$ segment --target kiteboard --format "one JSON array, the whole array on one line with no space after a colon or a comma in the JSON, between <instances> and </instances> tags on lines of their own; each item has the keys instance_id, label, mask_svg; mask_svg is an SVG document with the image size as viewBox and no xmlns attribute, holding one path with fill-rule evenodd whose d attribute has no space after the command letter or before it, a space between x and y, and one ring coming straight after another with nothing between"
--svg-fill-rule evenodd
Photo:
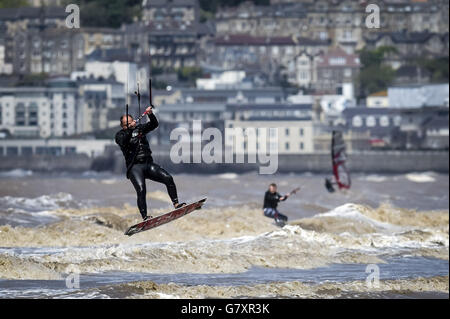
<instances>
[{"instance_id":1,"label":"kiteboard","mask_svg":"<svg viewBox=\"0 0 450 319\"><path fill-rule=\"evenodd\" d=\"M188 205L182 207L167 213L147 220L132 226L124 234L130 236L137 233L151 229L170 222L181 217L201 208L207 198L203 199Z\"/></svg>"}]
</instances>

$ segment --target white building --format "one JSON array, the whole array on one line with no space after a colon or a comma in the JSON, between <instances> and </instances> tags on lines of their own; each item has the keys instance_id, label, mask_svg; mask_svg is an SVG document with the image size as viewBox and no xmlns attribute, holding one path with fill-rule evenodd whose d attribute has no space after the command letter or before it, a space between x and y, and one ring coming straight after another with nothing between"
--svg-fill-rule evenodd
<instances>
[{"instance_id":1,"label":"white building","mask_svg":"<svg viewBox=\"0 0 450 319\"><path fill-rule=\"evenodd\" d=\"M1 44L0 45L0 74L12 74L13 70L13 65L9 63L5 63L5 46Z\"/></svg>"},{"instance_id":2,"label":"white building","mask_svg":"<svg viewBox=\"0 0 450 319\"><path fill-rule=\"evenodd\" d=\"M278 154L299 154L312 153L314 149L313 133L312 104L298 105L284 105L260 105L256 106L244 105L229 105L228 108L232 114L231 119L225 121L225 130L234 129L234 138L228 135L225 142L227 147L232 147L234 153L252 153L272 149L278 146ZM263 147L262 142L269 143Z\"/></svg>"},{"instance_id":3,"label":"white building","mask_svg":"<svg viewBox=\"0 0 450 319\"><path fill-rule=\"evenodd\" d=\"M76 154L84 154L90 157L96 157L104 154L107 146L115 145L114 139L106 140L67 139L15 139L1 140L0 138L0 156L20 156L43 155L55 155L53 156Z\"/></svg>"},{"instance_id":4,"label":"white building","mask_svg":"<svg viewBox=\"0 0 450 319\"><path fill-rule=\"evenodd\" d=\"M102 80L89 78L77 80L80 96L84 97L80 102L77 116L78 128L78 133L82 133L91 132L97 130L109 128L110 124L108 120L108 114L112 109L121 108L125 105L125 93L123 84L113 80ZM117 125L117 121L114 121L114 125Z\"/></svg>"},{"instance_id":5,"label":"white building","mask_svg":"<svg viewBox=\"0 0 450 319\"><path fill-rule=\"evenodd\" d=\"M108 79L112 77L117 81L129 87L129 92L134 92L137 88L137 82L140 82L140 92L148 92L148 75L145 68L138 69L136 63L119 61L108 62L102 61L87 61L85 65L85 70L83 71L72 72L71 79L75 81L79 78L93 78L97 79L99 78Z\"/></svg>"},{"instance_id":6,"label":"white building","mask_svg":"<svg viewBox=\"0 0 450 319\"><path fill-rule=\"evenodd\" d=\"M381 92L374 93L368 96L366 100L366 106L370 108L390 107L389 106L389 100L388 96L387 91L379 91Z\"/></svg>"},{"instance_id":7,"label":"white building","mask_svg":"<svg viewBox=\"0 0 450 319\"><path fill-rule=\"evenodd\" d=\"M124 106L125 102L124 85L118 82L109 80L80 79L77 83L66 78L57 78L47 82L46 86L36 87L14 87L0 88L0 131L6 131L13 136L20 137L39 138L60 137L89 132L95 130L109 128L108 113L115 108Z\"/></svg>"},{"instance_id":8,"label":"white building","mask_svg":"<svg viewBox=\"0 0 450 319\"><path fill-rule=\"evenodd\" d=\"M388 92L389 106L397 108L409 108L434 107L444 106L449 107L449 83L443 84L416 85L392 87L388 88Z\"/></svg>"},{"instance_id":9,"label":"white building","mask_svg":"<svg viewBox=\"0 0 450 319\"><path fill-rule=\"evenodd\" d=\"M65 136L77 133L77 126L76 115L79 103L78 89L74 83L63 78L48 81L47 87L22 87L0 88L0 130L6 130L13 135L23 137L36 137L47 138L51 136Z\"/></svg>"},{"instance_id":10,"label":"white building","mask_svg":"<svg viewBox=\"0 0 450 319\"><path fill-rule=\"evenodd\" d=\"M210 90L231 88L235 88L239 85L241 85L246 75L245 71L224 71L226 72L213 73L210 79L206 79L201 78L196 80L196 87L199 89Z\"/></svg>"}]
</instances>

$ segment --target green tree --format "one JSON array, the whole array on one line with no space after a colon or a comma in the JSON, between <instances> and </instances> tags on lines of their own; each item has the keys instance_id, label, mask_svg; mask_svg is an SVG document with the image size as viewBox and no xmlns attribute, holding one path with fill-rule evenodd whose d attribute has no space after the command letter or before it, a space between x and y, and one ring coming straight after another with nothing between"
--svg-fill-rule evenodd
<instances>
[{"instance_id":1,"label":"green tree","mask_svg":"<svg viewBox=\"0 0 450 319\"><path fill-rule=\"evenodd\" d=\"M28 74L20 76L20 77L16 83L15 86L43 86L48 78L48 74L46 73L34 73L32 74Z\"/></svg>"},{"instance_id":2,"label":"green tree","mask_svg":"<svg viewBox=\"0 0 450 319\"><path fill-rule=\"evenodd\" d=\"M360 98L364 98L371 94L379 91L386 90L389 85L392 84L395 78L395 70L391 67L384 64L385 59L388 55L397 53L397 51L394 47L388 46L382 46L373 50L368 50L364 49L359 52L362 66L360 73L357 80L358 80L360 94Z\"/></svg>"},{"instance_id":3,"label":"green tree","mask_svg":"<svg viewBox=\"0 0 450 319\"><path fill-rule=\"evenodd\" d=\"M183 67L179 69L178 70L178 80L183 82L187 82L192 84L195 83L196 79L200 78L203 74L201 68L195 67Z\"/></svg>"},{"instance_id":4,"label":"green tree","mask_svg":"<svg viewBox=\"0 0 450 319\"><path fill-rule=\"evenodd\" d=\"M447 56L433 59L427 59L423 58L416 60L416 64L428 70L431 74L431 81L436 83L437 82L449 82L449 57Z\"/></svg>"},{"instance_id":5,"label":"green tree","mask_svg":"<svg viewBox=\"0 0 450 319\"><path fill-rule=\"evenodd\" d=\"M0 9L7 8L15 8L19 7L28 6L29 5L27 0L0 0Z\"/></svg>"},{"instance_id":6,"label":"green tree","mask_svg":"<svg viewBox=\"0 0 450 319\"><path fill-rule=\"evenodd\" d=\"M66 0L66 4L71 3L77 4L80 8L81 27L105 27L118 28L125 23L131 23L135 17L139 19L141 10L141 0L113 0L115 1L107 0Z\"/></svg>"},{"instance_id":7,"label":"green tree","mask_svg":"<svg viewBox=\"0 0 450 319\"><path fill-rule=\"evenodd\" d=\"M207 19L209 16L205 13L210 13L215 14L218 10L218 9L226 7L235 7L248 0L199 0L199 4L202 11L203 11L203 15L201 13L202 19ZM256 5L263 5L267 6L270 5L270 0L250 0Z\"/></svg>"}]
</instances>

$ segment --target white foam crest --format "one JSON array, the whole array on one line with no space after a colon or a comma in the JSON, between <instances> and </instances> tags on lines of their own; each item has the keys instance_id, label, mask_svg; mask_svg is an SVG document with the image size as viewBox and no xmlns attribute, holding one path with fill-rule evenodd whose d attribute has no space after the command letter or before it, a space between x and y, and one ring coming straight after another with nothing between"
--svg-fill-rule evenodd
<instances>
[{"instance_id":1,"label":"white foam crest","mask_svg":"<svg viewBox=\"0 0 450 319\"><path fill-rule=\"evenodd\" d=\"M399 231L403 229L402 227L383 222L370 218L363 214L359 211L357 205L350 203L338 207L328 212L316 215L315 217L334 217L350 219L364 223L374 226L377 230L382 231Z\"/></svg>"},{"instance_id":2,"label":"white foam crest","mask_svg":"<svg viewBox=\"0 0 450 319\"><path fill-rule=\"evenodd\" d=\"M48 210L52 210L67 206L68 203L73 203L73 198L71 194L63 193L59 193L51 195L44 195L34 198L14 197L10 196L0 197L0 207L2 207L18 209L29 212L30 211L39 211L44 212L48 214Z\"/></svg>"},{"instance_id":3,"label":"white foam crest","mask_svg":"<svg viewBox=\"0 0 450 319\"><path fill-rule=\"evenodd\" d=\"M425 183L434 182L435 180L434 173L432 172L426 172L422 173L412 173L405 175L406 179L407 179L413 182L420 183Z\"/></svg>"},{"instance_id":4,"label":"white foam crest","mask_svg":"<svg viewBox=\"0 0 450 319\"><path fill-rule=\"evenodd\" d=\"M224 174L220 174L216 177L223 179L236 179L238 178L238 174L234 173L222 173Z\"/></svg>"},{"instance_id":5,"label":"white foam crest","mask_svg":"<svg viewBox=\"0 0 450 319\"><path fill-rule=\"evenodd\" d=\"M18 169L14 169L9 171L0 172L0 177L12 177L17 178L31 176L33 175L33 172L30 170Z\"/></svg>"},{"instance_id":6,"label":"white foam crest","mask_svg":"<svg viewBox=\"0 0 450 319\"><path fill-rule=\"evenodd\" d=\"M387 179L387 177L378 175L368 175L360 178L360 180L371 182L382 183L380 182L385 182Z\"/></svg>"}]
</instances>

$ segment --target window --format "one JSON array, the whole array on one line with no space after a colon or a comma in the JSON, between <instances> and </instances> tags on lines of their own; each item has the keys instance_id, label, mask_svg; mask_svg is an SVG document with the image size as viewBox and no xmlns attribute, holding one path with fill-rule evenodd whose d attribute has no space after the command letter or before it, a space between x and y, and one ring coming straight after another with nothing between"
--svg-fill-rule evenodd
<instances>
[{"instance_id":1,"label":"window","mask_svg":"<svg viewBox=\"0 0 450 319\"><path fill-rule=\"evenodd\" d=\"M290 132L289 128L286 128L285 131L285 135L288 136L289 136Z\"/></svg>"},{"instance_id":2,"label":"window","mask_svg":"<svg viewBox=\"0 0 450 319\"><path fill-rule=\"evenodd\" d=\"M38 146L37 148L36 146L36 154L39 155L43 155L48 154L48 149L45 147Z\"/></svg>"},{"instance_id":3,"label":"window","mask_svg":"<svg viewBox=\"0 0 450 319\"><path fill-rule=\"evenodd\" d=\"M289 142L286 142L285 145L285 149L288 150L289 150L290 144L289 146Z\"/></svg>"},{"instance_id":4,"label":"window","mask_svg":"<svg viewBox=\"0 0 450 319\"><path fill-rule=\"evenodd\" d=\"M37 104L33 102L34 103L31 103L29 108L28 111L28 125L33 126L37 126L38 124L38 108Z\"/></svg>"},{"instance_id":5,"label":"window","mask_svg":"<svg viewBox=\"0 0 450 319\"><path fill-rule=\"evenodd\" d=\"M345 65L346 61L347 60L343 57L333 57L329 58L329 64L332 65Z\"/></svg>"},{"instance_id":6,"label":"window","mask_svg":"<svg viewBox=\"0 0 450 319\"><path fill-rule=\"evenodd\" d=\"M328 33L326 32L320 32L319 35L320 40L327 40L328 38Z\"/></svg>"},{"instance_id":7,"label":"window","mask_svg":"<svg viewBox=\"0 0 450 319\"><path fill-rule=\"evenodd\" d=\"M389 117L385 115L386 116L381 116L380 121L380 125L384 127L385 127L389 126Z\"/></svg>"},{"instance_id":8,"label":"window","mask_svg":"<svg viewBox=\"0 0 450 319\"><path fill-rule=\"evenodd\" d=\"M276 137L277 135L277 130L273 128L270 128L269 131L270 137Z\"/></svg>"},{"instance_id":9,"label":"window","mask_svg":"<svg viewBox=\"0 0 450 319\"><path fill-rule=\"evenodd\" d=\"M299 130L300 136L304 136L304 129L302 128L300 128L300 132Z\"/></svg>"},{"instance_id":10,"label":"window","mask_svg":"<svg viewBox=\"0 0 450 319\"><path fill-rule=\"evenodd\" d=\"M31 156L32 154L32 147L25 147L25 146L21 148L21 154L27 156Z\"/></svg>"},{"instance_id":11,"label":"window","mask_svg":"<svg viewBox=\"0 0 450 319\"><path fill-rule=\"evenodd\" d=\"M376 118L373 116L368 116L366 120L366 124L368 127L372 127L376 126Z\"/></svg>"},{"instance_id":12,"label":"window","mask_svg":"<svg viewBox=\"0 0 450 319\"><path fill-rule=\"evenodd\" d=\"M276 142L271 142L269 145L270 152L271 151L276 150L278 147L278 143Z\"/></svg>"},{"instance_id":13,"label":"window","mask_svg":"<svg viewBox=\"0 0 450 319\"><path fill-rule=\"evenodd\" d=\"M352 120L352 125L355 127L361 127L363 123L362 122L362 118L359 116L354 116Z\"/></svg>"},{"instance_id":14,"label":"window","mask_svg":"<svg viewBox=\"0 0 450 319\"><path fill-rule=\"evenodd\" d=\"M76 148L74 147L65 147L65 153L68 154L76 154Z\"/></svg>"},{"instance_id":15,"label":"window","mask_svg":"<svg viewBox=\"0 0 450 319\"><path fill-rule=\"evenodd\" d=\"M300 145L300 150L303 150L304 148L304 143L302 142L301 141L299 147Z\"/></svg>"},{"instance_id":16,"label":"window","mask_svg":"<svg viewBox=\"0 0 450 319\"><path fill-rule=\"evenodd\" d=\"M7 147L6 150L6 155L9 156L17 156L18 154L18 147Z\"/></svg>"},{"instance_id":17,"label":"window","mask_svg":"<svg viewBox=\"0 0 450 319\"><path fill-rule=\"evenodd\" d=\"M0 126L2 123L2 107L0 103Z\"/></svg>"},{"instance_id":18,"label":"window","mask_svg":"<svg viewBox=\"0 0 450 319\"><path fill-rule=\"evenodd\" d=\"M308 78L308 72L306 71L300 71L299 74L300 80L307 80Z\"/></svg>"},{"instance_id":19,"label":"window","mask_svg":"<svg viewBox=\"0 0 450 319\"><path fill-rule=\"evenodd\" d=\"M21 103L19 103L16 107L15 113L16 123L17 126L25 126L25 106Z\"/></svg>"}]
</instances>

